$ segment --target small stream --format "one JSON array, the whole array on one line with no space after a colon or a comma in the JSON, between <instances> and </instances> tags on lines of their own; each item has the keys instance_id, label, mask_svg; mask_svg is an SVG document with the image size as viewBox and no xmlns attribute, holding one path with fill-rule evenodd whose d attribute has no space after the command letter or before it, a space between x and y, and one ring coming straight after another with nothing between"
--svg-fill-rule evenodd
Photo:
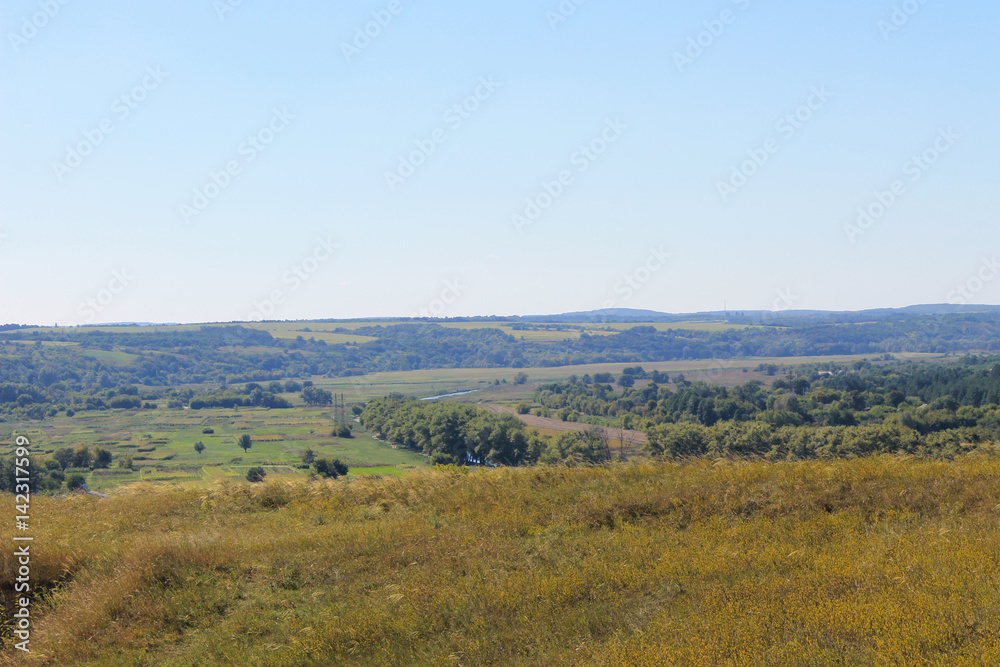
<instances>
[{"instance_id":1,"label":"small stream","mask_svg":"<svg viewBox=\"0 0 1000 667\"><path fill-rule=\"evenodd\" d=\"M463 395L473 393L478 390L466 390L462 391L439 395L429 397L425 397L418 400L426 401L455 396Z\"/></svg>"}]
</instances>

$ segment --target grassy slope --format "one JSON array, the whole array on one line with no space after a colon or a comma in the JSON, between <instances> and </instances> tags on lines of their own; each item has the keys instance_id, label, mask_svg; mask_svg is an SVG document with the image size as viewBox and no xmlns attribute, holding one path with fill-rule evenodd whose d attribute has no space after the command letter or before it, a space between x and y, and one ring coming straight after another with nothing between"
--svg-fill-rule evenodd
<instances>
[{"instance_id":1,"label":"grassy slope","mask_svg":"<svg viewBox=\"0 0 1000 667\"><path fill-rule=\"evenodd\" d=\"M66 582L43 604L38 602L30 663L113 665L509 664L710 665L999 664L1000 659L998 487L1000 460L968 458L949 464L892 458L787 464L708 462L624 465L594 469L541 468L462 471L428 470L401 478L312 484L220 485L211 492L131 488L106 499L81 496L33 499L36 549L31 572L35 582ZM0 557L6 583L14 565L8 549Z\"/></svg>"}]
</instances>

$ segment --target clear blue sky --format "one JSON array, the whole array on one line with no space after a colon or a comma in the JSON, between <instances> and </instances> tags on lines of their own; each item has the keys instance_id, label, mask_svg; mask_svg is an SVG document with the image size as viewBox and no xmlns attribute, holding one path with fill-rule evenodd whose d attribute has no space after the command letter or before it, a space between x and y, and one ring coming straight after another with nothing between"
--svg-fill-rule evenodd
<instances>
[{"instance_id":1,"label":"clear blue sky","mask_svg":"<svg viewBox=\"0 0 1000 667\"><path fill-rule=\"evenodd\" d=\"M655 2L562 2L513 0L501 3L383 1L289 2L188 0L155 3L6 0L0 10L0 322L229 321L264 315L277 319L412 315L534 314L611 306L671 311L795 308L853 309L951 301L1000 303L997 161L1000 150L1000 4L983 0L882 0ZM858 225L859 207L877 214L882 213Z\"/></svg>"}]
</instances>

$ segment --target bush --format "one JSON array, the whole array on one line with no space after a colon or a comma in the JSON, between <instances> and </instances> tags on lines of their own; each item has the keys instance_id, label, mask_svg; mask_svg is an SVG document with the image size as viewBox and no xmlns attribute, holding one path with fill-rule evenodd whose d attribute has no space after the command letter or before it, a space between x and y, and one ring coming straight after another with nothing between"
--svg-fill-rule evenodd
<instances>
[{"instance_id":1,"label":"bush","mask_svg":"<svg viewBox=\"0 0 1000 667\"><path fill-rule=\"evenodd\" d=\"M341 424L335 428L332 435L335 437L345 438L349 438L353 437L351 429L349 425L345 424Z\"/></svg>"},{"instance_id":2,"label":"bush","mask_svg":"<svg viewBox=\"0 0 1000 667\"><path fill-rule=\"evenodd\" d=\"M66 485L69 490L75 490L84 486L86 481L84 475L77 473L75 473L68 476L66 480Z\"/></svg>"},{"instance_id":3,"label":"bush","mask_svg":"<svg viewBox=\"0 0 1000 667\"><path fill-rule=\"evenodd\" d=\"M207 427L203 429L202 433L205 434L214 434L214 429Z\"/></svg>"},{"instance_id":4,"label":"bush","mask_svg":"<svg viewBox=\"0 0 1000 667\"><path fill-rule=\"evenodd\" d=\"M118 396L111 399L109 402L110 408L123 409L134 409L142 407L142 402L138 397L132 396Z\"/></svg>"},{"instance_id":5,"label":"bush","mask_svg":"<svg viewBox=\"0 0 1000 667\"><path fill-rule=\"evenodd\" d=\"M246 476L246 478L249 482L254 483L262 482L266 476L266 472L263 467L258 466L250 468Z\"/></svg>"},{"instance_id":6,"label":"bush","mask_svg":"<svg viewBox=\"0 0 1000 667\"><path fill-rule=\"evenodd\" d=\"M331 459L323 458L315 460L314 466L318 475L329 478L335 478L346 475L349 470L348 466L336 458Z\"/></svg>"}]
</instances>

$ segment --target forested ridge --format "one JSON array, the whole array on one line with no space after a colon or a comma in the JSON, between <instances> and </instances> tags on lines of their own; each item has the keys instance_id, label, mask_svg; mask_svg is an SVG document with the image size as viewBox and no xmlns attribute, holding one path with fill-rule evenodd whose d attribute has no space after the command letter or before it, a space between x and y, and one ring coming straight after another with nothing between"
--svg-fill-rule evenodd
<instances>
[{"instance_id":1,"label":"forested ridge","mask_svg":"<svg viewBox=\"0 0 1000 667\"><path fill-rule=\"evenodd\" d=\"M490 327L466 330L425 322L368 326L353 330L335 330L375 338L358 344L328 344L304 329L296 339L273 338L268 332L238 325L203 326L196 330L138 332L89 329L38 330L6 327L0 347L0 418L40 418L60 404L82 406L111 407L108 392L122 386L144 387L142 401L191 399L171 393L174 386L213 383L224 393L230 385L302 379L318 375L345 377L378 372L441 368L516 368L615 362L639 363L652 361L710 359L721 360L759 356L771 357L908 352L960 353L968 350L987 351L999 349L1000 316L988 314L958 314L941 316L900 316L871 323L757 327L716 331L678 329L662 331L641 324L618 333L580 334L579 338L556 342L533 342Z\"/></svg>"}]
</instances>

